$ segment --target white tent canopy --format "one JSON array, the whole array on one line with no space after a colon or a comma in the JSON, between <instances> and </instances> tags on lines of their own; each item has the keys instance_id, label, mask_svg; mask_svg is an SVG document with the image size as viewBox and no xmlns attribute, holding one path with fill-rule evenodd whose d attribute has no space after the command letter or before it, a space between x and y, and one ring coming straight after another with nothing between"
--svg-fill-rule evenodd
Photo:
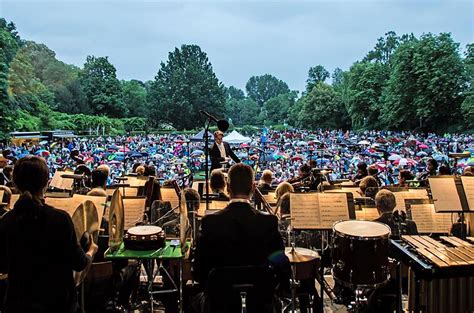
<instances>
[{"instance_id":1,"label":"white tent canopy","mask_svg":"<svg viewBox=\"0 0 474 313\"><path fill-rule=\"evenodd\" d=\"M233 130L230 134L224 137L223 140L224 141L230 144L236 144L249 143L251 140L251 138L247 137L244 136L235 130Z\"/></svg>"}]
</instances>

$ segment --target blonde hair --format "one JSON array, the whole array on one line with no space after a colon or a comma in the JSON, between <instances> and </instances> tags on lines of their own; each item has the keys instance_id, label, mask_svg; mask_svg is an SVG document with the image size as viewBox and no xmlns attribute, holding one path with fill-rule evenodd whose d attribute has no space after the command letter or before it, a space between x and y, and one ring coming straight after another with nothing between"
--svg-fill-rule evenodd
<instances>
[{"instance_id":1,"label":"blonde hair","mask_svg":"<svg viewBox=\"0 0 474 313\"><path fill-rule=\"evenodd\" d=\"M267 183L265 182L271 183L272 181L273 175L272 171L268 170L264 170L260 179L261 181Z\"/></svg>"},{"instance_id":2,"label":"blonde hair","mask_svg":"<svg viewBox=\"0 0 474 313\"><path fill-rule=\"evenodd\" d=\"M138 175L143 176L145 171L145 167L142 165L138 166L135 170L135 171Z\"/></svg>"},{"instance_id":3,"label":"blonde hair","mask_svg":"<svg viewBox=\"0 0 474 313\"><path fill-rule=\"evenodd\" d=\"M99 170L103 172L107 175L107 178L110 174L110 167L108 165L104 164L97 166L97 170Z\"/></svg>"},{"instance_id":4,"label":"blonde hair","mask_svg":"<svg viewBox=\"0 0 474 313\"><path fill-rule=\"evenodd\" d=\"M381 189L377 194L376 193L375 200L377 207L381 213L388 213L393 211L396 206L396 200L394 194L390 191L385 189Z\"/></svg>"},{"instance_id":5,"label":"blonde hair","mask_svg":"<svg viewBox=\"0 0 474 313\"><path fill-rule=\"evenodd\" d=\"M285 194L289 192L294 192L294 188L293 187L290 183L286 182L283 182L279 184L275 191L275 195L277 199L278 199Z\"/></svg>"}]
</instances>

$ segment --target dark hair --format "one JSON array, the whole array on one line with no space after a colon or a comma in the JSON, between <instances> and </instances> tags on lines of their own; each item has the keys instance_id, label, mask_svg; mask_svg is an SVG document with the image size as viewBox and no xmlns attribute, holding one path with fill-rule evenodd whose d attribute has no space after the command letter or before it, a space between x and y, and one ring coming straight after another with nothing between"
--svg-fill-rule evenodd
<instances>
[{"instance_id":1,"label":"dark hair","mask_svg":"<svg viewBox=\"0 0 474 313\"><path fill-rule=\"evenodd\" d=\"M378 184L376 180L373 176L365 176L360 182L359 187L366 197L369 197L374 198L378 190Z\"/></svg>"},{"instance_id":2,"label":"dark hair","mask_svg":"<svg viewBox=\"0 0 474 313\"><path fill-rule=\"evenodd\" d=\"M374 175L378 174L379 171L378 170L376 166L369 166L368 169L368 173L370 176L374 176Z\"/></svg>"},{"instance_id":3,"label":"dark hair","mask_svg":"<svg viewBox=\"0 0 474 313\"><path fill-rule=\"evenodd\" d=\"M232 195L249 195L252 193L254 180L254 173L251 167L243 163L237 163L232 166L229 170L228 175L228 184Z\"/></svg>"},{"instance_id":4,"label":"dark hair","mask_svg":"<svg viewBox=\"0 0 474 313\"><path fill-rule=\"evenodd\" d=\"M430 163L434 168L436 171L438 168L438 162L434 159L432 158L428 160L427 162L428 166Z\"/></svg>"},{"instance_id":5,"label":"dark hair","mask_svg":"<svg viewBox=\"0 0 474 313\"><path fill-rule=\"evenodd\" d=\"M399 174L400 176L404 181L411 180L415 177L414 176L409 170L401 170Z\"/></svg>"},{"instance_id":6,"label":"dark hair","mask_svg":"<svg viewBox=\"0 0 474 313\"><path fill-rule=\"evenodd\" d=\"M143 176L156 176L156 170L154 166L152 165L148 165L150 166L145 166L145 170Z\"/></svg>"},{"instance_id":7,"label":"dark hair","mask_svg":"<svg viewBox=\"0 0 474 313\"><path fill-rule=\"evenodd\" d=\"M451 175L451 171L448 165L443 165L439 167L439 175Z\"/></svg>"},{"instance_id":8,"label":"dark hair","mask_svg":"<svg viewBox=\"0 0 474 313\"><path fill-rule=\"evenodd\" d=\"M309 173L311 171L311 167L307 164L303 164L300 168L300 171L303 173Z\"/></svg>"},{"instance_id":9,"label":"dark hair","mask_svg":"<svg viewBox=\"0 0 474 313\"><path fill-rule=\"evenodd\" d=\"M190 188L186 188L183 190L185 197L187 203L188 211L197 211L199 210L200 202L200 196L197 190Z\"/></svg>"},{"instance_id":10,"label":"dark hair","mask_svg":"<svg viewBox=\"0 0 474 313\"><path fill-rule=\"evenodd\" d=\"M218 169L216 169L211 172L210 181L210 186L213 191L215 190L222 191L225 189L225 178L223 173L222 170Z\"/></svg>"},{"instance_id":11,"label":"dark hair","mask_svg":"<svg viewBox=\"0 0 474 313\"><path fill-rule=\"evenodd\" d=\"M17 161L14 167L13 174L13 181L16 187L23 193L28 192L31 194L35 194L43 190L47 185L49 178L49 170L47 165L44 159L36 156L29 155Z\"/></svg>"},{"instance_id":12,"label":"dark hair","mask_svg":"<svg viewBox=\"0 0 474 313\"><path fill-rule=\"evenodd\" d=\"M99 169L95 169L94 171L93 169L91 176L92 180L91 185L92 188L101 187L102 187L106 184L108 176L107 175L105 172Z\"/></svg>"}]
</instances>

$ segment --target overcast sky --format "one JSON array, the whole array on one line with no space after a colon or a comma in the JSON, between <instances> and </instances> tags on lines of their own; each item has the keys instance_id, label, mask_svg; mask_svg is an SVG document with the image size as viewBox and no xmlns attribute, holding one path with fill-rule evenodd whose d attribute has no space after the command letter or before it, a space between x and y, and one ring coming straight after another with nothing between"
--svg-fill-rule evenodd
<instances>
[{"instance_id":1,"label":"overcast sky","mask_svg":"<svg viewBox=\"0 0 474 313\"><path fill-rule=\"evenodd\" d=\"M106 56L115 65L119 79L151 80L156 75L161 61L166 61L169 51L182 44L197 44L207 53L217 76L226 86L233 85L243 89L248 79L253 75L272 74L288 83L291 89L303 90L309 67L321 64L331 72L337 67L347 70L353 62L362 58L387 31L393 30L398 34L413 33L417 36L427 32L451 32L454 39L464 48L466 44L474 42L474 0L434 1L407 0L403 1L387 0L277 1L204 1L114 0L52 1L0 0L0 16L14 22L22 38L43 43L56 52L58 59L82 67L87 55Z\"/></svg>"}]
</instances>

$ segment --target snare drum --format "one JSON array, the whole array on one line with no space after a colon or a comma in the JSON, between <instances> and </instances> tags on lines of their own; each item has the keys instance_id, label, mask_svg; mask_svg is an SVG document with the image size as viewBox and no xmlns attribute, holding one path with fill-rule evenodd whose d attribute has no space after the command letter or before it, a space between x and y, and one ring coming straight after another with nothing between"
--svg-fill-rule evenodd
<instances>
[{"instance_id":1,"label":"snare drum","mask_svg":"<svg viewBox=\"0 0 474 313\"><path fill-rule=\"evenodd\" d=\"M332 264L333 266L332 271L334 278L343 284L352 287L366 287L373 288L386 282L389 278L389 265L388 258L390 229L387 225L377 222L357 220L344 221L336 222L333 227Z\"/></svg>"}]
</instances>

